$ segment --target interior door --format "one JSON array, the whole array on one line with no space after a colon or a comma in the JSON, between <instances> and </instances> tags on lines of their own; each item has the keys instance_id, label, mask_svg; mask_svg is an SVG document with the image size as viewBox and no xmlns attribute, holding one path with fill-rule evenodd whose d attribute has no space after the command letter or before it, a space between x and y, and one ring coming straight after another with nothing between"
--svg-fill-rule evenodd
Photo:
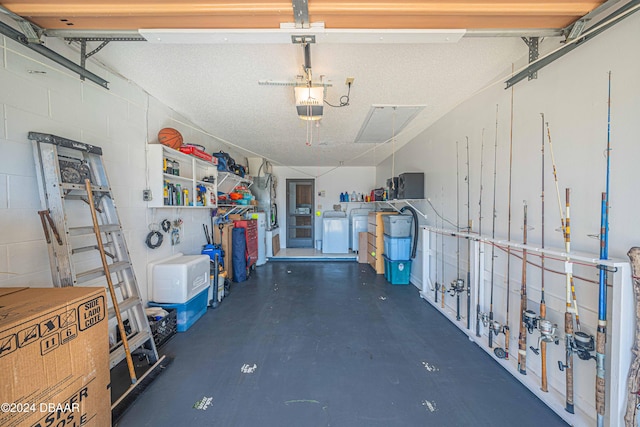
<instances>
[{"instance_id":1,"label":"interior door","mask_svg":"<svg viewBox=\"0 0 640 427\"><path fill-rule=\"evenodd\" d=\"M287 248L312 248L314 245L314 186L314 179L287 179Z\"/></svg>"}]
</instances>

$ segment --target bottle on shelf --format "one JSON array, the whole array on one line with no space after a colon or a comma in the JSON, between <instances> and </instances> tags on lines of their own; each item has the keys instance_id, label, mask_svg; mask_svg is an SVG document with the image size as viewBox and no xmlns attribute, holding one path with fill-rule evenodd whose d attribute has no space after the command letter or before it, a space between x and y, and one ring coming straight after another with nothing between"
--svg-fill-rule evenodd
<instances>
[{"instance_id":1,"label":"bottle on shelf","mask_svg":"<svg viewBox=\"0 0 640 427\"><path fill-rule=\"evenodd\" d=\"M169 182L166 180L164 180L163 191L163 201L164 205L168 205L170 204L169 193ZM166 158L165 161L166 163Z\"/></svg>"}]
</instances>

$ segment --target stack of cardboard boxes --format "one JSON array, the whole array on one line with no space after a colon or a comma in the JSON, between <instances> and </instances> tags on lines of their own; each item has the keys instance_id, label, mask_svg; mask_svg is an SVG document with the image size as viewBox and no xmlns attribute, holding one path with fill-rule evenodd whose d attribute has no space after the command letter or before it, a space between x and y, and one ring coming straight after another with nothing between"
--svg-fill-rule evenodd
<instances>
[{"instance_id":1,"label":"stack of cardboard boxes","mask_svg":"<svg viewBox=\"0 0 640 427\"><path fill-rule=\"evenodd\" d=\"M88 288L69 287L65 288L0 288L0 370L2 377L0 381L0 425L5 427L86 426L102 427L111 425L108 327L106 296L104 288Z\"/></svg>"}]
</instances>

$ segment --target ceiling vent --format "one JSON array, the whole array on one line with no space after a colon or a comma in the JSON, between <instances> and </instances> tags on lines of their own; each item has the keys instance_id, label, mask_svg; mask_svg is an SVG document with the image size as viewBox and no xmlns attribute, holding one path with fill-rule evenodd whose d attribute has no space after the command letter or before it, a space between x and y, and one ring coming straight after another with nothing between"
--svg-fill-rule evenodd
<instances>
[{"instance_id":1,"label":"ceiling vent","mask_svg":"<svg viewBox=\"0 0 640 427\"><path fill-rule=\"evenodd\" d=\"M389 141L400 133L427 105L372 105L358 133L354 142L359 143L384 143Z\"/></svg>"}]
</instances>

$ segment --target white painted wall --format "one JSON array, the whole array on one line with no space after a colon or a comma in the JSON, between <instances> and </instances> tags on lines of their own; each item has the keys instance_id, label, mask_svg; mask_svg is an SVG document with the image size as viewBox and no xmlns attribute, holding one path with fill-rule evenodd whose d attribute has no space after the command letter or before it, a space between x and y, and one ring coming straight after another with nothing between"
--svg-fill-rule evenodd
<instances>
[{"instance_id":1,"label":"white painted wall","mask_svg":"<svg viewBox=\"0 0 640 427\"><path fill-rule=\"evenodd\" d=\"M164 258L174 253L197 254L205 242L201 224L209 224L209 210L169 209L148 209L142 199L142 190L147 187L146 143L157 143L157 131L164 127L174 127L182 133L186 141L206 146L208 151L228 151L244 164L243 158L224 146L134 84L93 64L88 68L110 82L110 90L106 90L88 81L83 82L76 76L10 40L0 38L0 159L0 283L2 287L17 286L50 287L51 283L47 249L37 211L41 209L31 143L27 138L28 131L49 133L97 145L103 148L105 165L110 180L143 299L147 295L146 266L148 262ZM148 249L144 243L150 225L166 219L184 219L182 244L172 247L166 234L164 244L156 250ZM75 60L79 55L57 40L46 40L59 52L64 52Z\"/></svg>"},{"instance_id":2,"label":"white painted wall","mask_svg":"<svg viewBox=\"0 0 640 427\"><path fill-rule=\"evenodd\" d=\"M607 72L612 71L611 98L611 167L610 256L625 261L628 248L637 244L640 233L637 217L640 201L633 178L640 154L640 122L637 118L640 107L640 80L636 77L640 64L640 54L635 45L640 36L640 15L636 14L540 71L537 80L521 82L515 86L513 120L512 216L511 240L522 242L523 200L528 201L529 243L539 245L541 241L541 112L549 123L554 149L562 201L565 187L571 187L571 223L572 251L591 254L598 259L599 241L588 236L599 234L601 193L605 188L605 150L607 138ZM466 136L470 146L470 205L474 231L478 232L481 144L484 129L484 159L482 205L482 234L490 235L492 231L494 144L496 140L496 105L498 109L497 141L496 238L506 239L508 232L508 193L511 91L500 84L489 88L460 105L395 154L395 165L389 157L376 168L376 183L380 185L395 171L425 171L426 195L447 220L456 224L456 141L459 141L459 172L461 226L466 225ZM583 412L574 421L576 425L593 424L595 363L576 359L576 406ZM545 186L545 247L563 248L558 206L548 148L546 143ZM595 334L597 319L597 284L576 280L582 330ZM560 325L562 335L565 289L563 275L549 274L545 277L547 317ZM504 324L506 301L506 260L501 250L496 251L494 299L496 318ZM516 350L521 272L521 261L514 260L511 267L510 296L511 348ZM456 240L449 237L444 240L445 275L442 274L440 253L437 264L439 271L435 278L436 261L431 262L431 280L449 284L456 276ZM557 370L557 360L564 360L564 345L548 347L549 384L564 399L564 375ZM540 269L530 268L528 274L528 306L537 312L540 299ZM576 266L573 273L597 281L596 269ZM540 360L529 351L529 375L539 375ZM442 226L442 220L427 206L428 224ZM466 274L466 244L462 244L462 277ZM447 308L455 311L455 298L447 297ZM634 321L632 314L621 323L633 327ZM561 263L548 261L550 267L563 271ZM610 334L629 334L628 330L610 331ZM484 295L484 310L488 311L488 295ZM489 275L490 259L487 254L485 266ZM443 227L451 229L452 225L445 222Z\"/></svg>"},{"instance_id":3,"label":"white painted wall","mask_svg":"<svg viewBox=\"0 0 640 427\"><path fill-rule=\"evenodd\" d=\"M315 210L322 212L333 209L333 204L340 204L340 192L368 193L374 186L376 167L341 167L337 168L321 167L298 167L294 168L279 166L273 166L273 172L278 181L277 188L278 221L280 226L280 241L281 247L286 247L286 179L315 179ZM315 239L321 239L322 223L321 217L315 216ZM355 205L344 205L344 209L351 209ZM324 190L325 197L318 195Z\"/></svg>"}]
</instances>

